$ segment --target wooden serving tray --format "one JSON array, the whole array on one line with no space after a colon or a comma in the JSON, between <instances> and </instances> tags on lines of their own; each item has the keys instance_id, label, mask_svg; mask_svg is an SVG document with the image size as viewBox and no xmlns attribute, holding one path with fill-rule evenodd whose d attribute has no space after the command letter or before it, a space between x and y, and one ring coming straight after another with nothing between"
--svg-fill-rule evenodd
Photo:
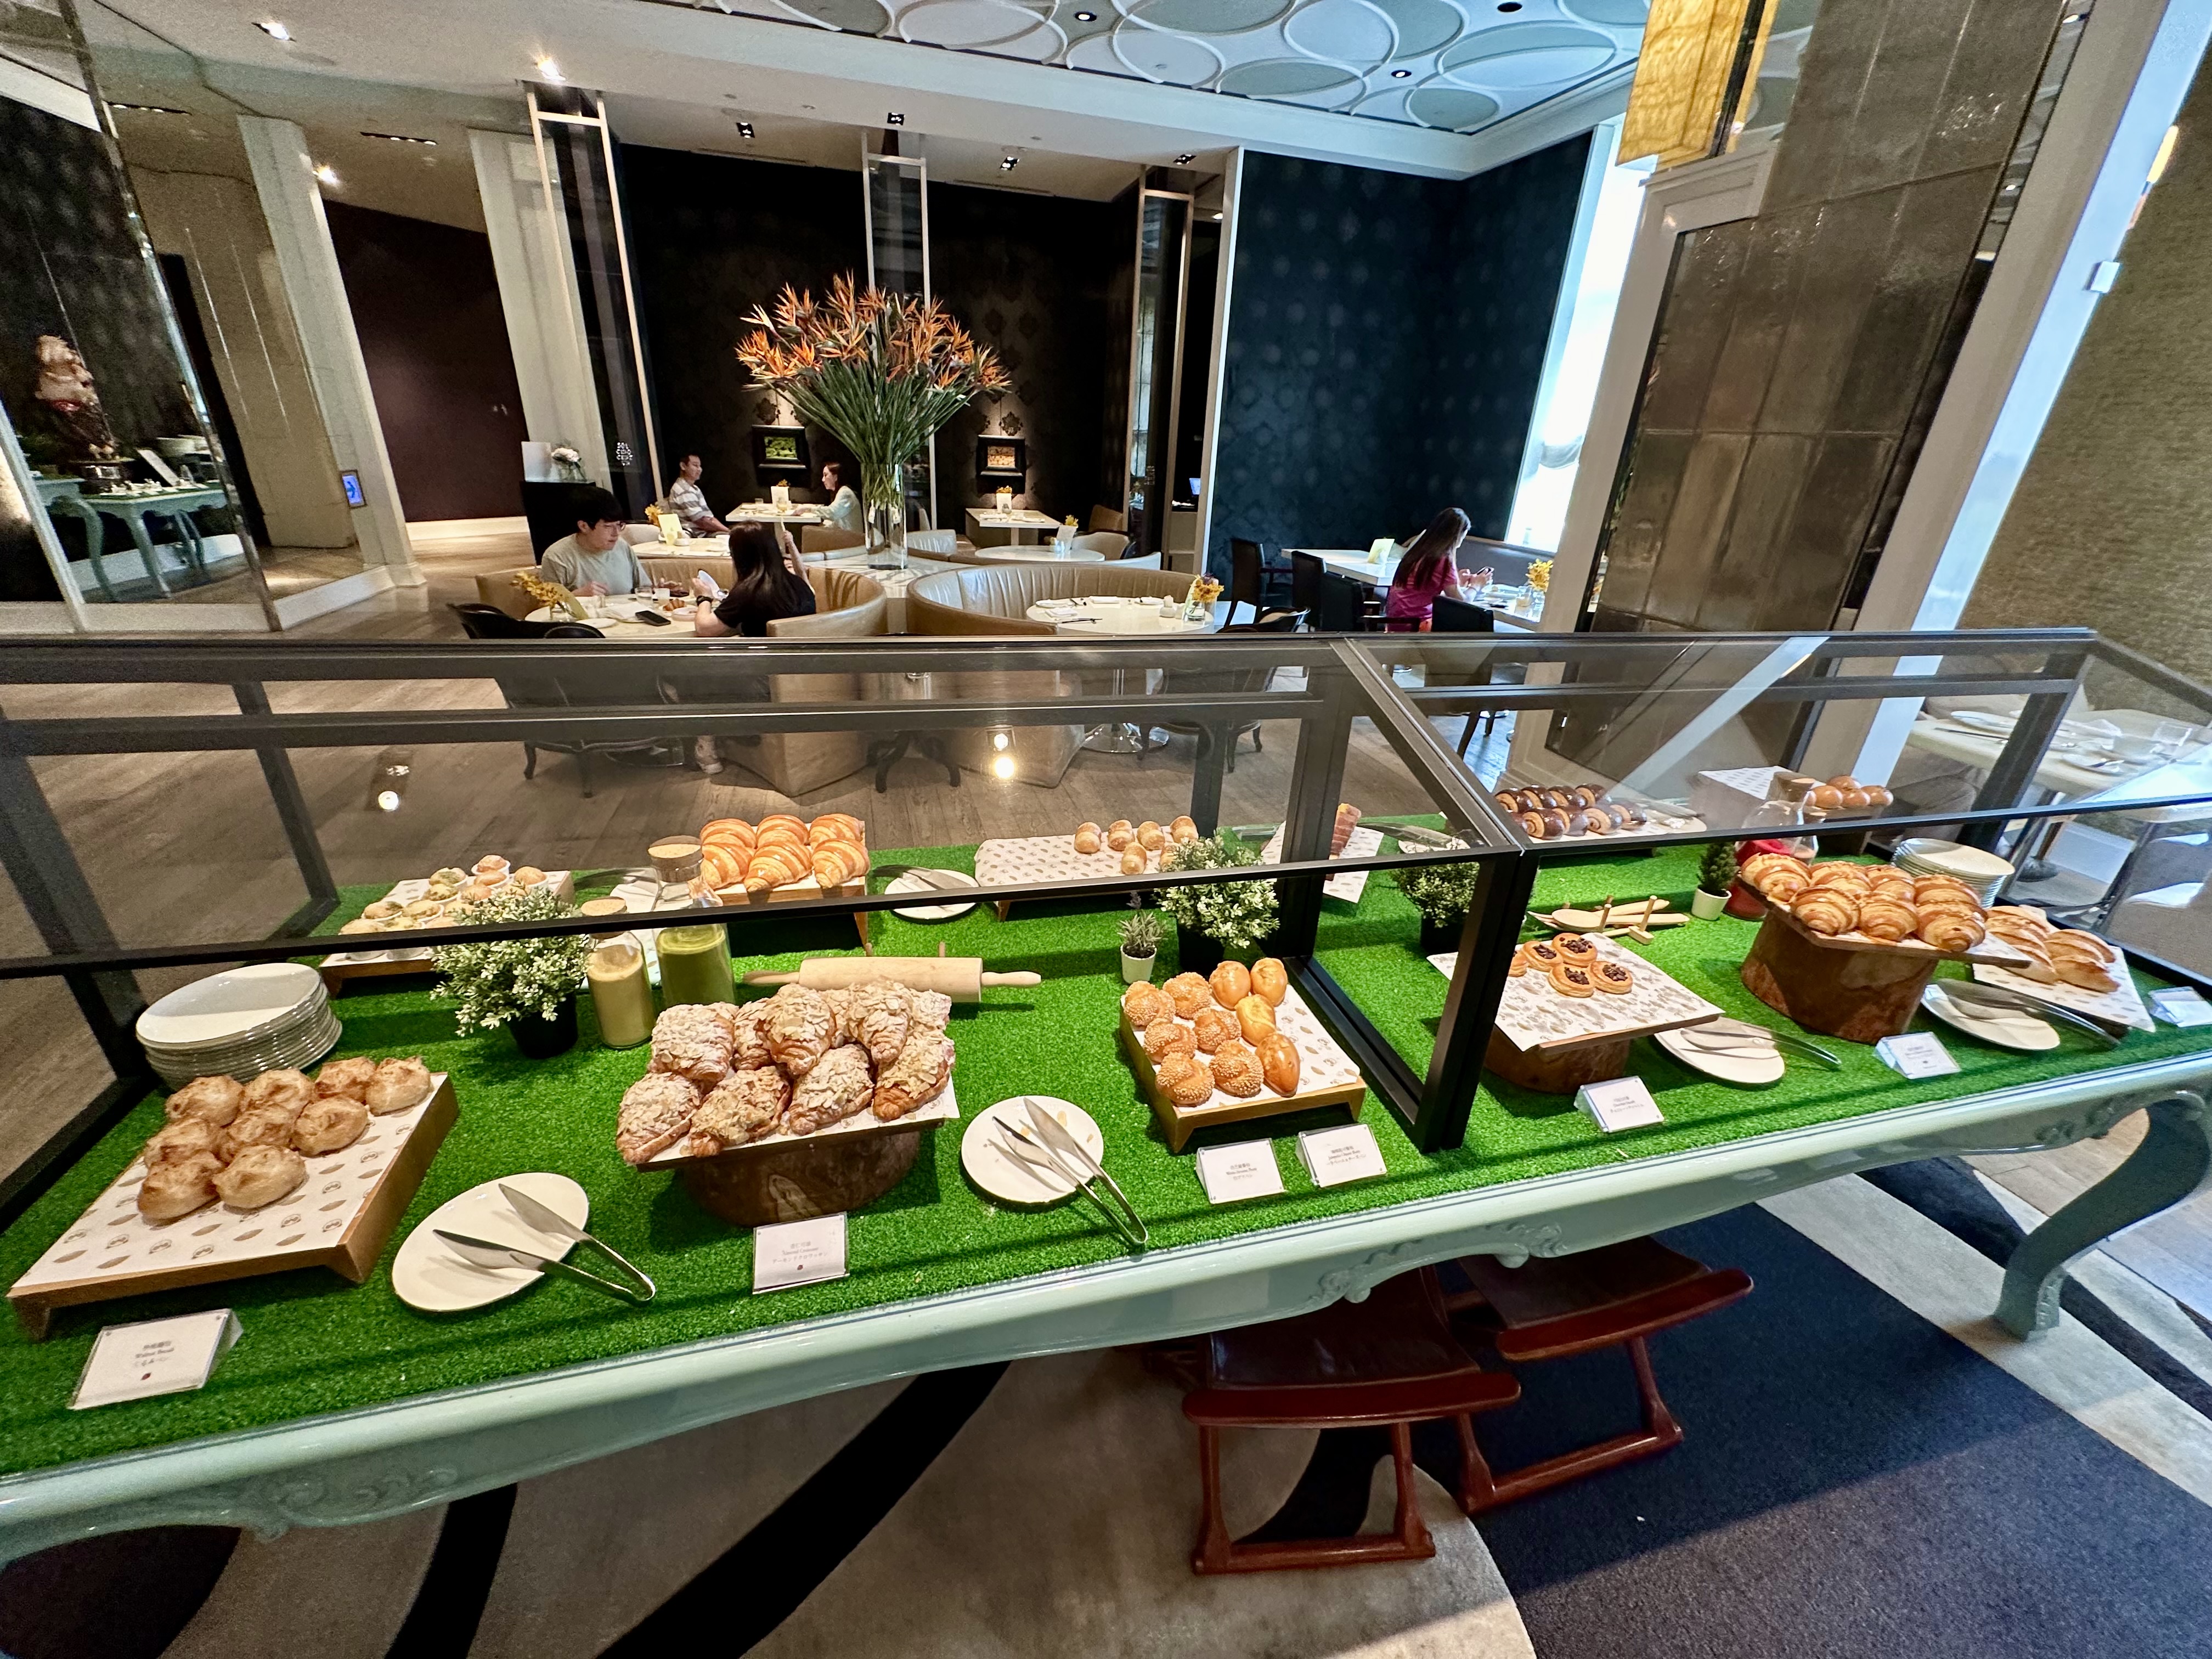
<instances>
[{"instance_id":1,"label":"wooden serving tray","mask_svg":"<svg viewBox=\"0 0 2212 1659\"><path fill-rule=\"evenodd\" d=\"M150 1223L137 1213L135 1199L145 1167L136 1159L8 1291L18 1320L31 1340L45 1339L53 1309L311 1267L326 1267L354 1284L367 1279L459 1113L449 1074L438 1073L424 1103L405 1112L373 1118L361 1139L340 1152L307 1158L308 1179L288 1199L252 1212L235 1211L218 1202L173 1222Z\"/></svg>"},{"instance_id":2,"label":"wooden serving tray","mask_svg":"<svg viewBox=\"0 0 2212 1659\"><path fill-rule=\"evenodd\" d=\"M1979 944L1963 951L1947 951L1917 939L1897 942L1878 940L1857 933L1833 935L1822 934L1807 927L1790 909L1752 887L1765 907L1768 917L1817 947L1832 951L1874 952L1933 963L1949 959L2014 968L2029 960L2026 955L1992 935L1986 935Z\"/></svg>"},{"instance_id":3,"label":"wooden serving tray","mask_svg":"<svg viewBox=\"0 0 2212 1659\"><path fill-rule=\"evenodd\" d=\"M376 946L343 946L322 959L317 969L328 994L341 995L346 983L352 980L436 973L434 953L430 950L393 945ZM428 878L414 878L396 884L383 897L401 902L421 896ZM565 899L574 902L574 874L570 871L548 872L545 884ZM376 939L380 935L336 935L340 941L359 938Z\"/></svg>"},{"instance_id":4,"label":"wooden serving tray","mask_svg":"<svg viewBox=\"0 0 2212 1659\"><path fill-rule=\"evenodd\" d=\"M1328 1107L1346 1107L1356 1119L1364 1103L1367 1085L1357 1067L1322 1025L1292 988L1275 1011L1279 1029L1296 1043L1300 1052L1300 1090L1289 1097L1275 1094L1264 1085L1257 1095L1248 1097L1233 1097L1216 1089L1206 1101L1188 1108L1176 1104L1159 1085L1152 1060L1125 1012L1117 1017L1120 1040L1145 1096L1163 1127L1170 1151L1179 1154L1197 1131L1218 1125Z\"/></svg>"}]
</instances>

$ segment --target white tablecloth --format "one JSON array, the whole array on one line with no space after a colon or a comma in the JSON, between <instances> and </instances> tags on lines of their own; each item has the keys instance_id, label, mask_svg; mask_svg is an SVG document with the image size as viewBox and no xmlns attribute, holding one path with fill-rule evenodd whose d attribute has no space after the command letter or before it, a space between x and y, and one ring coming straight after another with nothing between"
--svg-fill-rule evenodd
<instances>
[{"instance_id":1,"label":"white tablecloth","mask_svg":"<svg viewBox=\"0 0 2212 1659\"><path fill-rule=\"evenodd\" d=\"M1370 563L1365 550L1287 549L1318 558L1328 569L1382 592L1391 586L1400 559L1398 555L1390 555L1379 563ZM1490 611L1498 627L1527 630L1537 628L1542 608L1541 596L1521 602L1516 590L1493 589L1479 592L1469 589L1468 600ZM1482 597L1485 592L1495 597Z\"/></svg>"},{"instance_id":2,"label":"white tablecloth","mask_svg":"<svg viewBox=\"0 0 2212 1659\"><path fill-rule=\"evenodd\" d=\"M1097 550L1075 548L1056 554L1050 545L1026 544L1005 547L978 548L976 557L1003 562L1097 563L1105 562L1105 556Z\"/></svg>"},{"instance_id":3,"label":"white tablecloth","mask_svg":"<svg viewBox=\"0 0 2212 1659\"><path fill-rule=\"evenodd\" d=\"M1155 600L1110 602L1094 598L1072 602L1043 601L1028 609L1030 620L1054 624L1058 632L1072 636L1109 635L1188 635L1216 632L1226 623L1227 603L1216 601L1206 621L1188 623L1177 617L1161 617Z\"/></svg>"}]
</instances>

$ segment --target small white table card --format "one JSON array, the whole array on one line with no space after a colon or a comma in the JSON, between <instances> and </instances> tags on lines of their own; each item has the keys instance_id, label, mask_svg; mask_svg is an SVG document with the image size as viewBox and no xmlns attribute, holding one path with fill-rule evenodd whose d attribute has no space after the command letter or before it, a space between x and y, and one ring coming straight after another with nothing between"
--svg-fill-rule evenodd
<instances>
[{"instance_id":1,"label":"small white table card","mask_svg":"<svg viewBox=\"0 0 2212 1659\"><path fill-rule=\"evenodd\" d=\"M840 1279L847 1275L848 1216L842 1212L801 1221L759 1226L754 1232L753 1293Z\"/></svg>"},{"instance_id":2,"label":"small white table card","mask_svg":"<svg viewBox=\"0 0 2212 1659\"><path fill-rule=\"evenodd\" d=\"M1259 1140L1202 1148L1196 1157L1198 1172L1210 1203L1216 1205L1284 1193L1285 1189L1271 1140Z\"/></svg>"},{"instance_id":3,"label":"small white table card","mask_svg":"<svg viewBox=\"0 0 2212 1659\"><path fill-rule=\"evenodd\" d=\"M1875 1045L1876 1057L1905 1079L1914 1080L1958 1073L1960 1066L1935 1033L1922 1031L1881 1038Z\"/></svg>"},{"instance_id":4,"label":"small white table card","mask_svg":"<svg viewBox=\"0 0 2212 1659\"><path fill-rule=\"evenodd\" d=\"M2177 988L2154 993L2150 1000L2155 1017L2180 1028L2200 1027L2212 1024L2212 1005L2192 988Z\"/></svg>"},{"instance_id":5,"label":"small white table card","mask_svg":"<svg viewBox=\"0 0 2212 1659\"><path fill-rule=\"evenodd\" d=\"M197 1389L204 1384L216 1363L242 1333L234 1312L223 1308L189 1316L104 1328L96 1339L70 1402L70 1409L83 1409L121 1401Z\"/></svg>"},{"instance_id":6,"label":"small white table card","mask_svg":"<svg viewBox=\"0 0 2212 1659\"><path fill-rule=\"evenodd\" d=\"M1297 1138L1301 1159L1316 1185L1323 1188L1387 1174L1387 1169L1372 1130L1367 1125L1356 1123L1346 1127L1305 1131Z\"/></svg>"},{"instance_id":7,"label":"small white table card","mask_svg":"<svg viewBox=\"0 0 2212 1659\"><path fill-rule=\"evenodd\" d=\"M1593 1119L1602 1131L1609 1133L1659 1124L1665 1119L1642 1078L1627 1077L1581 1086L1577 1094L1576 1105Z\"/></svg>"}]
</instances>

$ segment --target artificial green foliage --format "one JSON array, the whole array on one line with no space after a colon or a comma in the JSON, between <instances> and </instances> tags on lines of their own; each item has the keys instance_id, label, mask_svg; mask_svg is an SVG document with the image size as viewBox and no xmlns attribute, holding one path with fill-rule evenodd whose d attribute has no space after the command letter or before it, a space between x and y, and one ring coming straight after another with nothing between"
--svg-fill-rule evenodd
<instances>
[{"instance_id":1,"label":"artificial green foliage","mask_svg":"<svg viewBox=\"0 0 2212 1659\"><path fill-rule=\"evenodd\" d=\"M1158 914L1148 909L1139 909L1127 914L1120 919L1119 931L1121 953L1134 958L1156 957L1164 935L1164 930Z\"/></svg>"},{"instance_id":2,"label":"artificial green foliage","mask_svg":"<svg viewBox=\"0 0 2212 1659\"><path fill-rule=\"evenodd\" d=\"M1428 924L1443 927L1463 917L1473 902L1479 882L1480 870L1476 864L1461 864L1422 866L1400 870L1395 877L1397 885Z\"/></svg>"},{"instance_id":3,"label":"artificial green foliage","mask_svg":"<svg viewBox=\"0 0 2212 1659\"><path fill-rule=\"evenodd\" d=\"M1212 937L1225 952L1234 953L1255 948L1273 932L1279 916L1275 881L1252 879L1180 885L1162 889L1160 906L1180 927ZM1171 846L1161 854L1162 872L1241 868L1257 865L1260 854L1225 828L1209 837Z\"/></svg>"},{"instance_id":4,"label":"artificial green foliage","mask_svg":"<svg viewBox=\"0 0 2212 1659\"><path fill-rule=\"evenodd\" d=\"M438 947L434 953L442 979L436 994L456 1006L456 1022L460 1033L504 1027L520 1016L552 1019L562 1001L582 988L592 941L583 934L508 939ZM455 922L471 925L556 920L580 914L545 884L498 893L476 904L455 908Z\"/></svg>"},{"instance_id":5,"label":"artificial green foliage","mask_svg":"<svg viewBox=\"0 0 2212 1659\"><path fill-rule=\"evenodd\" d=\"M1738 863L1734 844L1723 842L1716 842L1706 845L1699 860L1698 885L1702 890L1717 895L1727 895L1738 878Z\"/></svg>"}]
</instances>

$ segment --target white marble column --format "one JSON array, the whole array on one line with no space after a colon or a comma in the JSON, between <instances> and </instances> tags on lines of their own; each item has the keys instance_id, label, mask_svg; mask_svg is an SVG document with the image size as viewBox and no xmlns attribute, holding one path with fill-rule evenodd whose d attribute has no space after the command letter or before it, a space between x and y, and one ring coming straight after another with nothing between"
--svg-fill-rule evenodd
<instances>
[{"instance_id":1,"label":"white marble column","mask_svg":"<svg viewBox=\"0 0 2212 1659\"><path fill-rule=\"evenodd\" d=\"M425 580L415 564L404 513L304 135L292 121L240 116L239 127L333 457L340 469L357 472L366 502L350 514L366 568L383 568L398 586L420 586Z\"/></svg>"},{"instance_id":2,"label":"white marble column","mask_svg":"<svg viewBox=\"0 0 2212 1659\"><path fill-rule=\"evenodd\" d=\"M471 130L471 145L501 299L529 434L533 442L572 444L579 449L586 477L603 481L608 477L605 441L565 225L550 211L535 143L527 137Z\"/></svg>"}]
</instances>

